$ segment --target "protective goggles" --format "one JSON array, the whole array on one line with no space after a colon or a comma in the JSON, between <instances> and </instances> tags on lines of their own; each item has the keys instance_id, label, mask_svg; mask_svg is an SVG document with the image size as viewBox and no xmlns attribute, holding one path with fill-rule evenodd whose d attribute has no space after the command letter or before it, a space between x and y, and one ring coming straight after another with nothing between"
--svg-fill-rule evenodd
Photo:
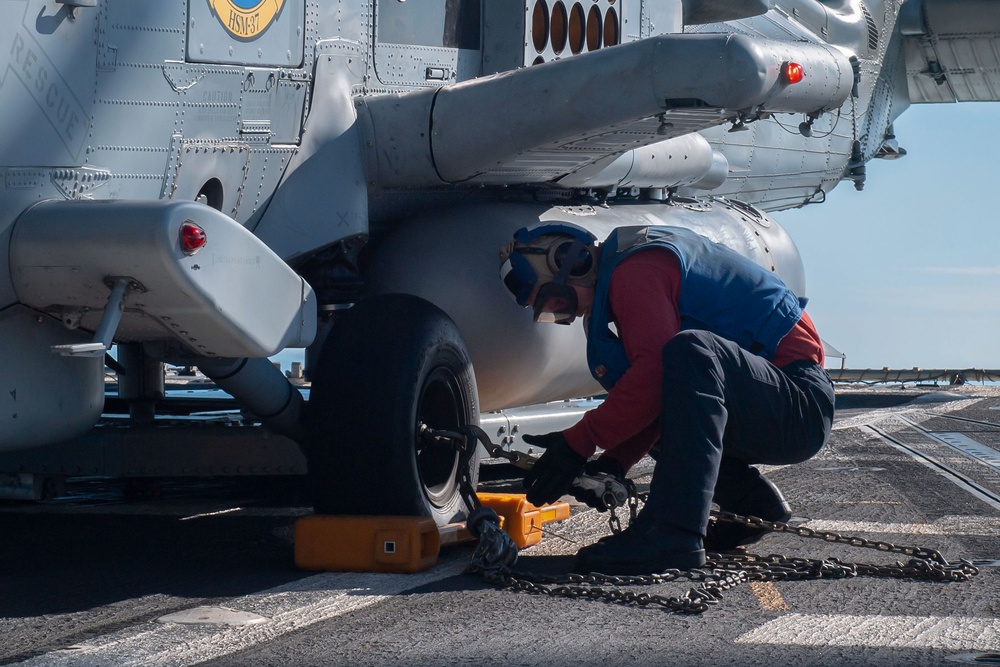
<instances>
[{"instance_id":1,"label":"protective goggles","mask_svg":"<svg viewBox=\"0 0 1000 667\"><path fill-rule=\"evenodd\" d=\"M576 319L578 307L578 297L575 289L568 285L550 282L542 285L539 289L534 301L533 308L534 321L539 322L562 324L570 324Z\"/></svg>"}]
</instances>

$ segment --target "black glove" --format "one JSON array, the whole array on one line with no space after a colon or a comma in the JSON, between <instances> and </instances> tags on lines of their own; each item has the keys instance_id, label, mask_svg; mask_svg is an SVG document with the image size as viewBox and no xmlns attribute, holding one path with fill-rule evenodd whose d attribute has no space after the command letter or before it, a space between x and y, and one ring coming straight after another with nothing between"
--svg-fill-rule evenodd
<instances>
[{"instance_id":1,"label":"black glove","mask_svg":"<svg viewBox=\"0 0 1000 667\"><path fill-rule=\"evenodd\" d=\"M573 481L580 475L586 462L585 458L574 451L567 443L561 432L556 432L543 435L524 435L523 440L530 445L547 448L543 454L526 474L524 480L527 501L536 505L554 502L569 491Z\"/></svg>"},{"instance_id":2,"label":"black glove","mask_svg":"<svg viewBox=\"0 0 1000 667\"><path fill-rule=\"evenodd\" d=\"M584 467L584 475L595 476L602 473L613 476L620 481L625 479L625 472L618 461L607 456L602 456L596 459L588 461ZM601 512L607 511L608 507L603 498L603 494L599 496L592 490L573 487L572 494L577 500Z\"/></svg>"}]
</instances>

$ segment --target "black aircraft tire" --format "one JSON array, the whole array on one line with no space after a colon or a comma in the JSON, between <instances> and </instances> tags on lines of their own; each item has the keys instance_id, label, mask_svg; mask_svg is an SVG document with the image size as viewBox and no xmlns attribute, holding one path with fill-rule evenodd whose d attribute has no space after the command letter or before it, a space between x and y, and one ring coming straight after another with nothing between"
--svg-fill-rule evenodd
<instances>
[{"instance_id":1,"label":"black aircraft tire","mask_svg":"<svg viewBox=\"0 0 1000 667\"><path fill-rule=\"evenodd\" d=\"M469 355L456 325L442 310L422 299L409 295L395 294L368 297L339 317L323 345L310 393L306 449L312 498L317 514L432 516L439 526L464 519L467 513L457 485L458 457L446 444L422 442L416 435L420 422L434 429L453 429L478 421L478 395ZM470 463L473 485L478 478L478 454Z\"/></svg>"}]
</instances>

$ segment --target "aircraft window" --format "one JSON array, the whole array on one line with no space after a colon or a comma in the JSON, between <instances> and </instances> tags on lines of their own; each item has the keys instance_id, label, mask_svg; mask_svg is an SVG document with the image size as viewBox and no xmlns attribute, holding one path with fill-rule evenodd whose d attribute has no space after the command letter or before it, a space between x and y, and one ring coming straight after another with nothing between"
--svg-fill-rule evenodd
<instances>
[{"instance_id":1,"label":"aircraft window","mask_svg":"<svg viewBox=\"0 0 1000 667\"><path fill-rule=\"evenodd\" d=\"M612 7L606 14L604 24L604 46L613 46L619 43L619 27L618 16Z\"/></svg>"},{"instance_id":2,"label":"aircraft window","mask_svg":"<svg viewBox=\"0 0 1000 667\"><path fill-rule=\"evenodd\" d=\"M549 12L545 0L537 0L534 7L532 17L532 39L535 50L539 53L543 52L547 44L549 29Z\"/></svg>"},{"instance_id":3,"label":"aircraft window","mask_svg":"<svg viewBox=\"0 0 1000 667\"><path fill-rule=\"evenodd\" d=\"M570 48L573 54L578 54L583 51L585 39L585 17L583 8L579 3L575 3L570 13L569 26L569 40Z\"/></svg>"},{"instance_id":4,"label":"aircraft window","mask_svg":"<svg viewBox=\"0 0 1000 667\"><path fill-rule=\"evenodd\" d=\"M565 6L561 1L557 1L553 7L550 22L550 33L551 43L553 50L556 54L560 54L565 48L567 40L567 14Z\"/></svg>"},{"instance_id":5,"label":"aircraft window","mask_svg":"<svg viewBox=\"0 0 1000 667\"><path fill-rule=\"evenodd\" d=\"M589 12L586 25L587 31L587 51L593 51L599 49L601 45L602 29L602 18L600 9L596 6L592 6Z\"/></svg>"},{"instance_id":6,"label":"aircraft window","mask_svg":"<svg viewBox=\"0 0 1000 667\"><path fill-rule=\"evenodd\" d=\"M384 0L378 4L377 29L378 41L384 43L413 45L478 50L480 46L481 0L446 0L442 3L436 2L401 2L397 0Z\"/></svg>"}]
</instances>

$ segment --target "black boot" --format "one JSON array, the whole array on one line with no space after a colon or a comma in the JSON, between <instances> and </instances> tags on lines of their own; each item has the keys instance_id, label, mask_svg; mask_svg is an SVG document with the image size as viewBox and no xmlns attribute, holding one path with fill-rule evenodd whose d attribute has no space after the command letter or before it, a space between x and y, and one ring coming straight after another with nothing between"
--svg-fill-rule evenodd
<instances>
[{"instance_id":1,"label":"black boot","mask_svg":"<svg viewBox=\"0 0 1000 667\"><path fill-rule=\"evenodd\" d=\"M791 509L779 489L756 469L739 461L724 458L719 473L714 499L722 511L754 516L770 521L787 522L791 517ZM706 550L714 552L731 551L737 547L755 543L770 531L765 528L747 526L726 521L710 521L704 543Z\"/></svg>"},{"instance_id":2,"label":"black boot","mask_svg":"<svg viewBox=\"0 0 1000 667\"><path fill-rule=\"evenodd\" d=\"M668 569L687 570L704 566L705 560L705 551L702 544L702 537L698 534L670 526L658 526L641 514L631 526L621 533L606 537L596 543L580 549L577 554L575 568L577 572L584 573L594 572L612 575L642 575L662 572Z\"/></svg>"}]
</instances>

